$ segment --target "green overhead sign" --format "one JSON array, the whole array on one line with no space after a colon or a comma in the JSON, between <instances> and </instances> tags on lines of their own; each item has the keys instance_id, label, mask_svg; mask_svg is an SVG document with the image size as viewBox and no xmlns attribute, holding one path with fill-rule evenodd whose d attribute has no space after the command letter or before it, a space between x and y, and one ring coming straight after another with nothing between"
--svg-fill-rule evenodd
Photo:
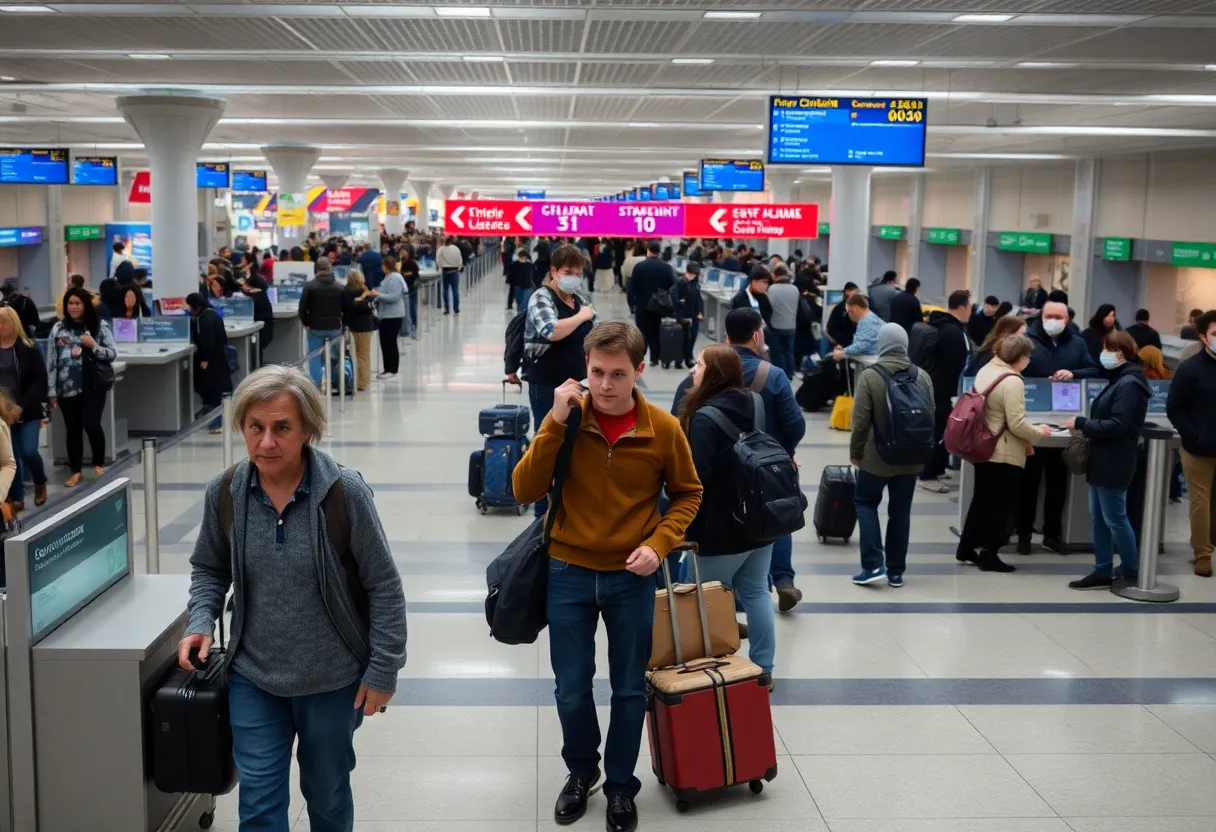
<instances>
[{"instance_id":1,"label":"green overhead sign","mask_svg":"<svg viewBox=\"0 0 1216 832\"><path fill-rule=\"evenodd\" d=\"M904 239L905 233L905 228L901 226L880 225L878 228L878 236L880 239L895 240L900 240Z\"/></svg>"},{"instance_id":2,"label":"green overhead sign","mask_svg":"<svg viewBox=\"0 0 1216 832\"><path fill-rule=\"evenodd\" d=\"M1183 267L1216 268L1216 243L1178 242L1173 242L1171 246L1170 261L1172 265Z\"/></svg>"},{"instance_id":3,"label":"green overhead sign","mask_svg":"<svg viewBox=\"0 0 1216 832\"><path fill-rule=\"evenodd\" d=\"M68 242L76 241L99 240L104 238L103 226L98 225L70 225L65 227L65 237Z\"/></svg>"},{"instance_id":4,"label":"green overhead sign","mask_svg":"<svg viewBox=\"0 0 1216 832\"><path fill-rule=\"evenodd\" d=\"M1103 259L1114 261L1128 261L1131 259L1132 247L1132 242L1131 238L1107 237L1103 239Z\"/></svg>"},{"instance_id":5,"label":"green overhead sign","mask_svg":"<svg viewBox=\"0 0 1216 832\"><path fill-rule=\"evenodd\" d=\"M1018 232L999 232L998 245L999 250L1038 254L1051 254L1052 235L1048 233Z\"/></svg>"},{"instance_id":6,"label":"green overhead sign","mask_svg":"<svg viewBox=\"0 0 1216 832\"><path fill-rule=\"evenodd\" d=\"M821 236L826 236L830 235L830 222L818 222L818 234Z\"/></svg>"},{"instance_id":7,"label":"green overhead sign","mask_svg":"<svg viewBox=\"0 0 1216 832\"><path fill-rule=\"evenodd\" d=\"M925 236L926 242L935 244L946 245L959 245L961 241L961 233L960 229L954 228L929 228L925 230Z\"/></svg>"}]
</instances>

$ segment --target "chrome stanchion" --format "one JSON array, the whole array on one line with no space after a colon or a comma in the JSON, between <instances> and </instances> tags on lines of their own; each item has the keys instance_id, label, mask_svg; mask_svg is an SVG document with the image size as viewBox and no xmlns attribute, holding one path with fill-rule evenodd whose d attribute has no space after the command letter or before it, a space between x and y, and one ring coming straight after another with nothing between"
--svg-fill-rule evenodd
<instances>
[{"instance_id":1,"label":"chrome stanchion","mask_svg":"<svg viewBox=\"0 0 1216 832\"><path fill-rule=\"evenodd\" d=\"M234 455L232 447L232 439L231 430L233 411L233 400L231 394L224 394L222 401L222 429L223 465L225 471L234 465Z\"/></svg>"},{"instance_id":2,"label":"chrome stanchion","mask_svg":"<svg viewBox=\"0 0 1216 832\"><path fill-rule=\"evenodd\" d=\"M339 406L341 412L345 412L346 381L345 376L346 341L345 333L339 338L339 367L338 374Z\"/></svg>"},{"instance_id":3,"label":"chrome stanchion","mask_svg":"<svg viewBox=\"0 0 1216 832\"><path fill-rule=\"evenodd\" d=\"M322 388L324 403L324 411L327 429L332 430L331 425L331 400L330 391L332 379L330 362L332 357L331 340L327 338L324 342L322 377Z\"/></svg>"},{"instance_id":4,"label":"chrome stanchion","mask_svg":"<svg viewBox=\"0 0 1216 832\"><path fill-rule=\"evenodd\" d=\"M144 488L145 538L146 565L145 570L147 574L160 574L158 503L158 479L155 440L147 438L142 441L142 453Z\"/></svg>"},{"instance_id":5,"label":"chrome stanchion","mask_svg":"<svg viewBox=\"0 0 1216 832\"><path fill-rule=\"evenodd\" d=\"M1117 595L1133 600L1151 602L1170 602L1180 599L1180 590L1175 586L1157 583L1159 545L1164 531L1160 506L1165 499L1170 463L1169 445L1175 434L1170 430L1147 425L1141 430L1146 442L1147 454L1143 515L1140 532L1138 583L1133 585L1117 580L1111 590Z\"/></svg>"}]
</instances>

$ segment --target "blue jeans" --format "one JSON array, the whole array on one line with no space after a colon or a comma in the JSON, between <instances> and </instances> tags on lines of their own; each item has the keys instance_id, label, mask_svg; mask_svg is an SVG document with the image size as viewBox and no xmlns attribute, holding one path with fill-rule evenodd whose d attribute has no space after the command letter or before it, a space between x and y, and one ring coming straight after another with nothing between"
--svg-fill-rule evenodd
<instances>
[{"instance_id":1,"label":"blue jeans","mask_svg":"<svg viewBox=\"0 0 1216 832\"><path fill-rule=\"evenodd\" d=\"M782 369L789 379L794 379L794 350L796 331L790 330L770 329L774 337L769 344L772 362Z\"/></svg>"},{"instance_id":2,"label":"blue jeans","mask_svg":"<svg viewBox=\"0 0 1216 832\"><path fill-rule=\"evenodd\" d=\"M24 478L27 466L34 485L41 485L47 483L44 462L39 452L39 441L41 422L37 420L11 425L11 437L17 470L8 496L15 502L23 502L25 497L25 485Z\"/></svg>"},{"instance_id":3,"label":"blue jeans","mask_svg":"<svg viewBox=\"0 0 1216 832\"><path fill-rule=\"evenodd\" d=\"M792 535L788 535L778 539L772 544L771 562L769 574L773 586L793 585L795 573L792 564Z\"/></svg>"},{"instance_id":4,"label":"blue jeans","mask_svg":"<svg viewBox=\"0 0 1216 832\"><path fill-rule=\"evenodd\" d=\"M872 570L885 566L890 575L902 575L906 568L906 559L910 533L910 512L917 479L917 474L907 474L885 477L859 470L856 476L855 503L860 531L861 564L863 569ZM883 496L884 487L888 492L888 518L884 549L883 534L878 514L878 508Z\"/></svg>"},{"instance_id":5,"label":"blue jeans","mask_svg":"<svg viewBox=\"0 0 1216 832\"><path fill-rule=\"evenodd\" d=\"M516 309L519 313L527 310L529 299L534 290L529 287L525 288L515 288L514 291Z\"/></svg>"},{"instance_id":6,"label":"blue jeans","mask_svg":"<svg viewBox=\"0 0 1216 832\"><path fill-rule=\"evenodd\" d=\"M534 425L534 432L538 431L546 415L551 411L556 387L549 385L540 384L529 381L528 386L529 401ZM541 517L546 513L548 506L548 496L542 498L534 504L534 516Z\"/></svg>"},{"instance_id":7,"label":"blue jeans","mask_svg":"<svg viewBox=\"0 0 1216 832\"><path fill-rule=\"evenodd\" d=\"M442 306L446 312L450 308L458 312L460 307L459 292L461 273L458 271L451 271L442 273Z\"/></svg>"},{"instance_id":8,"label":"blue jeans","mask_svg":"<svg viewBox=\"0 0 1216 832\"><path fill-rule=\"evenodd\" d=\"M1107 574L1113 574L1113 560L1116 547L1120 556L1122 571L1125 575L1138 573L1138 552L1137 541L1127 513L1127 491L1089 485L1089 502L1091 515L1095 558L1095 570Z\"/></svg>"},{"instance_id":9,"label":"blue jeans","mask_svg":"<svg viewBox=\"0 0 1216 832\"><path fill-rule=\"evenodd\" d=\"M309 329L307 336L308 352L310 353L322 347L327 339L332 342L330 347L331 359L331 382L336 386L338 367L338 354L339 350L338 341L342 335L341 330L329 330ZM309 363L309 370L314 383L320 386L322 382L323 372L322 356L318 356L311 359Z\"/></svg>"},{"instance_id":10,"label":"blue jeans","mask_svg":"<svg viewBox=\"0 0 1216 832\"><path fill-rule=\"evenodd\" d=\"M362 721L362 711L353 707L358 684L327 693L289 698L276 697L259 689L235 671L229 670L229 701L233 738L233 752L239 775L239 811L241 832L288 832L292 824L288 814L290 798L289 783L293 742L298 738L297 758L300 771L300 789L307 803L310 829L320 832L352 832L355 814L349 776L356 763L352 736Z\"/></svg>"},{"instance_id":11,"label":"blue jeans","mask_svg":"<svg viewBox=\"0 0 1216 832\"><path fill-rule=\"evenodd\" d=\"M732 587L747 616L749 659L770 674L773 670L776 642L775 615L768 585L770 562L774 544L739 554L706 556L699 559L701 581L718 581L727 586ZM692 571L690 566L686 571L686 578Z\"/></svg>"},{"instance_id":12,"label":"blue jeans","mask_svg":"<svg viewBox=\"0 0 1216 832\"><path fill-rule=\"evenodd\" d=\"M592 780L601 759L599 752L601 737L593 694L595 667L595 639L599 617L603 616L608 640L610 681L612 690L610 723L604 754L604 793L635 797L642 786L635 774L646 711L645 674L651 651L655 593L653 580L624 570L599 572L553 559L549 566L547 604L552 666L556 680L555 697L563 734L562 756L571 775Z\"/></svg>"},{"instance_id":13,"label":"blue jeans","mask_svg":"<svg viewBox=\"0 0 1216 832\"><path fill-rule=\"evenodd\" d=\"M409 334L416 335L418 320L418 296L416 291L411 291L408 296L408 301L409 317L411 325Z\"/></svg>"}]
</instances>

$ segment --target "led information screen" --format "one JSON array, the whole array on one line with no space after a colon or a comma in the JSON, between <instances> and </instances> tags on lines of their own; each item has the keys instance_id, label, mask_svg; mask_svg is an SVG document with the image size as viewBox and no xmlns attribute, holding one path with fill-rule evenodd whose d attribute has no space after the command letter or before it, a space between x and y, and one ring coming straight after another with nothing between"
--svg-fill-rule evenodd
<instances>
[{"instance_id":1,"label":"led information screen","mask_svg":"<svg viewBox=\"0 0 1216 832\"><path fill-rule=\"evenodd\" d=\"M80 514L27 544L31 601L31 640L37 640L106 588L128 574L128 524L127 491L121 489Z\"/></svg>"},{"instance_id":2,"label":"led information screen","mask_svg":"<svg viewBox=\"0 0 1216 832\"><path fill-rule=\"evenodd\" d=\"M707 159L700 162L698 188L700 192L713 191L762 191L764 187L764 164L757 160L723 160Z\"/></svg>"},{"instance_id":3,"label":"led information screen","mask_svg":"<svg viewBox=\"0 0 1216 832\"><path fill-rule=\"evenodd\" d=\"M0 229L0 247L10 247L40 244L43 240L43 229L39 227L5 227Z\"/></svg>"},{"instance_id":4,"label":"led information screen","mask_svg":"<svg viewBox=\"0 0 1216 832\"><path fill-rule=\"evenodd\" d=\"M229 188L229 167L227 163L196 163L196 187L201 188Z\"/></svg>"},{"instance_id":5,"label":"led information screen","mask_svg":"<svg viewBox=\"0 0 1216 832\"><path fill-rule=\"evenodd\" d=\"M117 157L77 156L72 163L72 183L78 185L117 186Z\"/></svg>"},{"instance_id":6,"label":"led information screen","mask_svg":"<svg viewBox=\"0 0 1216 832\"><path fill-rule=\"evenodd\" d=\"M0 148L0 184L68 184L68 150L62 149Z\"/></svg>"},{"instance_id":7,"label":"led information screen","mask_svg":"<svg viewBox=\"0 0 1216 832\"><path fill-rule=\"evenodd\" d=\"M265 192L267 188L267 171L249 170L232 170L232 190L246 192ZM209 187L223 187L222 185Z\"/></svg>"},{"instance_id":8,"label":"led information screen","mask_svg":"<svg viewBox=\"0 0 1216 832\"><path fill-rule=\"evenodd\" d=\"M768 160L770 164L857 164L877 166L909 166L920 167L924 165L927 116L927 100L917 98L868 98L798 97L770 96Z\"/></svg>"},{"instance_id":9,"label":"led information screen","mask_svg":"<svg viewBox=\"0 0 1216 832\"><path fill-rule=\"evenodd\" d=\"M190 319L180 317L147 317L139 319L138 336L140 342L164 342L177 341L188 342L190 338Z\"/></svg>"}]
</instances>

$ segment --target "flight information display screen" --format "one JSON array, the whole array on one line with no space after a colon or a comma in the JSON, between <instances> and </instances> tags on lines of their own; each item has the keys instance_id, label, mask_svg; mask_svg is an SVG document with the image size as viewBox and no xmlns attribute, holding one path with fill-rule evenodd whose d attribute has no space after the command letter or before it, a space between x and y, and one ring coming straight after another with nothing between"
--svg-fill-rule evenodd
<instances>
[{"instance_id":1,"label":"flight information display screen","mask_svg":"<svg viewBox=\"0 0 1216 832\"><path fill-rule=\"evenodd\" d=\"M229 188L229 167L227 163L196 163L196 187L201 188Z\"/></svg>"},{"instance_id":2,"label":"flight information display screen","mask_svg":"<svg viewBox=\"0 0 1216 832\"><path fill-rule=\"evenodd\" d=\"M117 157L77 156L72 162L72 183L76 185L117 186Z\"/></svg>"},{"instance_id":3,"label":"flight information display screen","mask_svg":"<svg viewBox=\"0 0 1216 832\"><path fill-rule=\"evenodd\" d=\"M707 159L700 162L698 188L701 192L712 191L762 191L764 187L764 164L757 160L725 160Z\"/></svg>"},{"instance_id":4,"label":"flight information display screen","mask_svg":"<svg viewBox=\"0 0 1216 832\"><path fill-rule=\"evenodd\" d=\"M770 96L768 158L769 164L853 164L877 166L905 166L920 167L924 166L928 100L919 98L859 98Z\"/></svg>"},{"instance_id":5,"label":"flight information display screen","mask_svg":"<svg viewBox=\"0 0 1216 832\"><path fill-rule=\"evenodd\" d=\"M68 150L60 149L0 148L0 184L68 184Z\"/></svg>"},{"instance_id":6,"label":"flight information display screen","mask_svg":"<svg viewBox=\"0 0 1216 832\"><path fill-rule=\"evenodd\" d=\"M699 188L698 173L689 171L683 173L683 192L685 196L694 197L702 195Z\"/></svg>"},{"instance_id":7,"label":"flight information display screen","mask_svg":"<svg viewBox=\"0 0 1216 832\"><path fill-rule=\"evenodd\" d=\"M267 188L267 173L263 170L232 170L232 190L246 192L265 192ZM206 187L225 187L222 185L210 185Z\"/></svg>"}]
</instances>

